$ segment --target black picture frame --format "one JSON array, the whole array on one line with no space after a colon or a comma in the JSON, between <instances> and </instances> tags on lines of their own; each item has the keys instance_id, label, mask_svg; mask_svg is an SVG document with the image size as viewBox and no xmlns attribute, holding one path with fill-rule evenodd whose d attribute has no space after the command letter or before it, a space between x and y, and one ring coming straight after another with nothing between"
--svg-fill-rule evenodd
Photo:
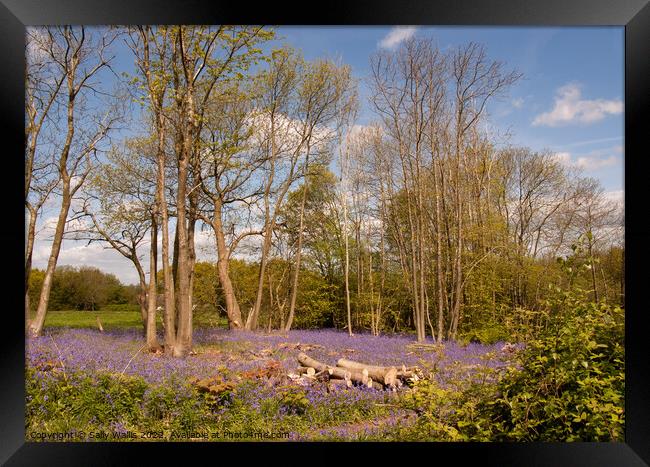
<instances>
[{"instance_id":1,"label":"black picture frame","mask_svg":"<svg viewBox=\"0 0 650 467\"><path fill-rule=\"evenodd\" d=\"M225 444L189 443L25 443L24 394L24 321L23 272L24 230L15 227L24 215L20 176L23 159L18 155L24 151L24 32L26 26L52 24L223 24L382 25L394 24L528 26L625 26L625 117L626 367L626 434L624 443L426 443L403 445L389 443L366 445L303 443L285 444L256 444L253 453L285 462L286 458L274 456L278 448L295 461L324 458L325 454L345 447L347 461L357 463L375 458L380 461L396 449L405 447L411 462L437 463L450 456L453 462L475 460L479 465L592 466L633 466L650 465L650 360L647 356L642 295L646 281L643 270L650 262L650 230L646 227L647 157L642 150L650 108L650 6L646 0L512 0L376 1L372 3L333 1L321 4L268 2L259 5L198 0L143 0L61 0L48 2L33 0L0 0L0 102L2 106L0 117L5 134L0 149L5 178L0 184L2 207L9 220L0 231L0 243L3 260L3 320L0 357L2 381L0 385L0 462L12 465L127 465L135 461L135 453L146 453L150 464L158 460L182 459L186 462L199 462L198 451L224 449ZM247 461L249 451L245 445L229 446ZM227 461L225 456L211 454L210 462ZM305 450L311 449L322 450L323 456Z\"/></svg>"}]
</instances>

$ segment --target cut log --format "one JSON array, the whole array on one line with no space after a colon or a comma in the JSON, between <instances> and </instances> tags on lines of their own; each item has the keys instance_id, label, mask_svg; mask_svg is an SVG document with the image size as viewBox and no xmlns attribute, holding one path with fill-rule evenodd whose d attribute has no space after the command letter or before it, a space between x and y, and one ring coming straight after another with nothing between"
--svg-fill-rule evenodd
<instances>
[{"instance_id":1,"label":"cut log","mask_svg":"<svg viewBox=\"0 0 650 467\"><path fill-rule=\"evenodd\" d=\"M311 367L319 371L323 371L328 370L329 366L318 361L301 352L297 358L299 362L302 365L306 367Z\"/></svg>"},{"instance_id":2,"label":"cut log","mask_svg":"<svg viewBox=\"0 0 650 467\"><path fill-rule=\"evenodd\" d=\"M360 372L352 371L344 369L345 368L331 367L330 379L342 379L349 380L355 383L360 384L367 384L369 377Z\"/></svg>"},{"instance_id":3,"label":"cut log","mask_svg":"<svg viewBox=\"0 0 650 467\"><path fill-rule=\"evenodd\" d=\"M362 371L350 370L338 367L331 367L312 358L301 352L298 356L298 361L304 366L313 368L319 371L327 371L332 379L341 379L348 380L360 384L367 384L368 380L368 374L364 375Z\"/></svg>"},{"instance_id":4,"label":"cut log","mask_svg":"<svg viewBox=\"0 0 650 467\"><path fill-rule=\"evenodd\" d=\"M391 387L395 387L397 383L397 377L398 373L396 368L392 367L384 374L383 381L384 384Z\"/></svg>"},{"instance_id":5,"label":"cut log","mask_svg":"<svg viewBox=\"0 0 650 467\"><path fill-rule=\"evenodd\" d=\"M386 367L371 365L342 358L337 361L337 367L346 368L352 370L360 370L365 374L372 378L373 380L383 382L383 384L393 387L396 385L396 381L398 377L398 370L394 367Z\"/></svg>"},{"instance_id":6,"label":"cut log","mask_svg":"<svg viewBox=\"0 0 650 467\"><path fill-rule=\"evenodd\" d=\"M308 372L308 370L312 367L301 366L296 369L295 373L300 374L298 375L307 374Z\"/></svg>"},{"instance_id":7,"label":"cut log","mask_svg":"<svg viewBox=\"0 0 650 467\"><path fill-rule=\"evenodd\" d=\"M372 378L368 378L368 383L365 385L370 388L374 388L376 390L383 390L386 388L385 387L381 382L372 380Z\"/></svg>"}]
</instances>

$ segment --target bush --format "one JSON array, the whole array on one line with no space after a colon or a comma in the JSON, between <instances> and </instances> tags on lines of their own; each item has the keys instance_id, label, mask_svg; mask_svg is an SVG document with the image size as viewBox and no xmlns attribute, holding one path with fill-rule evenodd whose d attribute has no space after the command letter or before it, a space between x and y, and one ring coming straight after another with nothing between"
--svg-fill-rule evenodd
<instances>
[{"instance_id":1,"label":"bush","mask_svg":"<svg viewBox=\"0 0 650 467\"><path fill-rule=\"evenodd\" d=\"M484 405L485 412L492 422L492 428L497 439L505 440L546 441L622 441L624 434L624 315L622 308L605 305L574 303L565 316L556 318L541 338L528 343L520 358L521 369L510 371L500 384L501 397Z\"/></svg>"},{"instance_id":2,"label":"bush","mask_svg":"<svg viewBox=\"0 0 650 467\"><path fill-rule=\"evenodd\" d=\"M492 378L475 379L464 384L448 383L443 387L434 380L425 380L416 384L413 391L404 401L406 407L418 412L418 421L413 428L400 430L399 439L454 441L618 441L624 440L624 313L621 307L584 302L567 292L563 299L563 314L556 313L547 323L547 327L537 339L530 340L519 354L517 368L509 368L506 374L496 379Z\"/></svg>"},{"instance_id":3,"label":"bush","mask_svg":"<svg viewBox=\"0 0 650 467\"><path fill-rule=\"evenodd\" d=\"M46 373L27 367L26 404L26 417L29 429L51 431L75 431L80 429L107 426L110 422L136 424L142 417L141 405L147 385L142 378L104 373L97 373L92 376L79 373L66 374L60 368Z\"/></svg>"},{"instance_id":4,"label":"bush","mask_svg":"<svg viewBox=\"0 0 650 467\"><path fill-rule=\"evenodd\" d=\"M415 411L418 415L415 426L395 429L395 437L404 441L442 441L446 442L467 441L492 441L491 422L481 410L485 402L494 398L498 389L493 381L498 378L499 370L488 367L476 368L469 378L456 378L442 386L434 377L418 381L414 384L413 389L402 401L405 408Z\"/></svg>"},{"instance_id":5,"label":"bush","mask_svg":"<svg viewBox=\"0 0 650 467\"><path fill-rule=\"evenodd\" d=\"M511 340L513 335L508 332L505 326L497 323L490 323L486 325L475 329L468 330L460 336L459 341L464 344L473 343L479 343L489 345L494 344L498 342Z\"/></svg>"}]
</instances>

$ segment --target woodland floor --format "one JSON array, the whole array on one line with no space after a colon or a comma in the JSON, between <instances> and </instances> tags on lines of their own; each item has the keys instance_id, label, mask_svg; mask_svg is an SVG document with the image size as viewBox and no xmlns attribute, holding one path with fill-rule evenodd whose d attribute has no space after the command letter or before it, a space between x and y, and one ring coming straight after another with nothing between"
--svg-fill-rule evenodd
<instances>
[{"instance_id":1,"label":"woodland floor","mask_svg":"<svg viewBox=\"0 0 650 467\"><path fill-rule=\"evenodd\" d=\"M230 381L235 388L226 402L206 415L202 412L195 415L194 429L201 429L203 416L211 430L280 430L289 432L289 439L300 440L327 439L375 439L395 427L414 423L418 417L413 411L405 410L399 401L410 390L406 387L395 392L356 387L329 392L323 383L304 384L287 378L299 365L295 357L301 352L332 366L342 357L376 365L417 366L442 386L486 377L490 369L503 369L512 364L514 353L504 349L504 342L491 345L449 343L417 345L412 336L358 334L351 337L345 332L333 330L295 330L286 334L238 332L214 328L201 328L194 331L193 353L183 360L146 352L141 330L108 326L104 332L88 328L46 327L42 337L28 339L26 355L32 378L40 378L40 384L32 398L28 416L28 431L61 429L55 418L56 409L66 414L67 400L62 400L60 409L51 407L51 401L35 403L38 398L53 392L52 385L67 379L67 375L110 375L142 378L148 387L174 387L176 400L190 400L198 394L191 392L193 381L212 378L221 383ZM103 429L143 430L149 405L146 391L141 402L143 417L138 423L117 411L110 420L98 421L101 417L84 418L73 411L65 426L71 428L75 423ZM157 426L169 437L169 431L159 427L187 427L174 419L188 416L183 411L170 409Z\"/></svg>"}]
</instances>

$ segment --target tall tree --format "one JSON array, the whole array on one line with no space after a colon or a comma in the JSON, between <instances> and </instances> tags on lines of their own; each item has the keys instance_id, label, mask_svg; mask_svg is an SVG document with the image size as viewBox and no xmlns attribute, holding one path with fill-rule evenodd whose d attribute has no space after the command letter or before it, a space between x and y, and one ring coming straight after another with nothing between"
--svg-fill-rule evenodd
<instances>
[{"instance_id":1,"label":"tall tree","mask_svg":"<svg viewBox=\"0 0 650 467\"><path fill-rule=\"evenodd\" d=\"M41 333L47 311L53 276L62 242L69 210L74 196L81 187L90 173L93 158L100 149L103 142L120 119L120 113L116 106L120 100L114 99L107 107L103 106L94 107L93 104L100 100L96 83L91 80L110 67L113 57L111 47L117 35L115 31L100 33L88 31L83 27L45 27L42 33L47 34L52 45L48 52L49 56L65 79L64 98L61 103L66 128L63 140L55 140L50 145L56 153L56 163L58 174L61 180L61 204L57 220L52 244L35 318L30 325L31 334L37 335Z\"/></svg>"},{"instance_id":2,"label":"tall tree","mask_svg":"<svg viewBox=\"0 0 650 467\"><path fill-rule=\"evenodd\" d=\"M43 142L41 137L45 133L57 130L56 119L52 114L56 109L62 86L66 75L60 71L51 57L49 52L54 46L52 37L37 28L28 28L26 36L25 111L26 120L25 129L25 205L28 215L25 261L25 296L26 332L30 306L29 287L37 220L40 211L59 181L54 159L46 148L47 142Z\"/></svg>"},{"instance_id":3,"label":"tall tree","mask_svg":"<svg viewBox=\"0 0 650 467\"><path fill-rule=\"evenodd\" d=\"M263 295L266 266L278 217L290 188L304 173L309 164L308 158L314 149L328 145L336 133L337 127L347 118L355 103L355 93L349 67L337 65L328 61L306 62L291 49L286 48L273 52L269 68L258 75L259 96L257 108L262 134L260 139L261 151L266 154L265 168L269 171L264 184L263 209L264 225L256 301L247 319L246 328L256 329ZM302 160L303 171L299 169Z\"/></svg>"},{"instance_id":4,"label":"tall tree","mask_svg":"<svg viewBox=\"0 0 650 467\"><path fill-rule=\"evenodd\" d=\"M84 191L83 205L75 210L75 219L86 222L68 231L66 235L78 240L87 240L89 244L93 242L103 242L127 259L133 264L138 274L139 284L139 301L144 332L152 349L157 349L155 324L156 298L155 287L152 296L150 288L153 276L155 286L156 261L154 264L154 275L147 281L146 277L147 273L142 265L140 248L149 236L151 255L150 259L156 259L157 255L156 185L155 152L155 142L149 139L135 138L125 141L124 147L114 147L109 153L105 161L96 167L94 174ZM151 310L154 316L149 317Z\"/></svg>"},{"instance_id":5,"label":"tall tree","mask_svg":"<svg viewBox=\"0 0 650 467\"><path fill-rule=\"evenodd\" d=\"M140 26L130 32L130 46L136 58L136 64L140 78L136 81L144 92L143 103L147 103L155 131L156 149L156 201L154 207L154 218L160 218L161 242L161 257L164 285L164 310L165 348L170 352L174 348L176 337L174 332L175 326L175 310L174 281L170 264L169 217L166 190L166 154L169 122L165 107L170 85L169 61L171 60L171 35L168 27L162 27L155 29L149 26ZM151 256L157 256L153 250L153 242Z\"/></svg>"}]
</instances>

